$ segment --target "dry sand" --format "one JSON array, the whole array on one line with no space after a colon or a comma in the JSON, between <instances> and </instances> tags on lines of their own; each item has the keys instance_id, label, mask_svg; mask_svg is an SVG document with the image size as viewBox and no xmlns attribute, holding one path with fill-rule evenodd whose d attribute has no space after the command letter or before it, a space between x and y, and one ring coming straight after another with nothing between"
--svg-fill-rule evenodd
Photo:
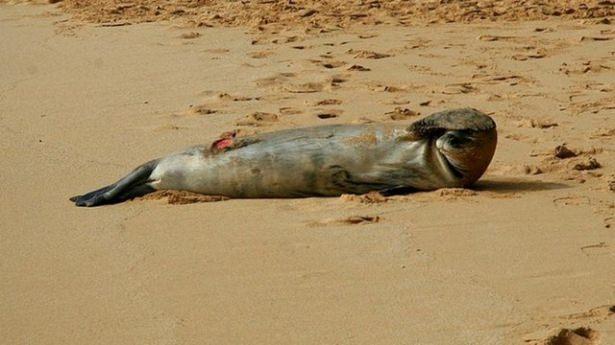
<instances>
[{"instance_id":1,"label":"dry sand","mask_svg":"<svg viewBox=\"0 0 615 345\"><path fill-rule=\"evenodd\" d=\"M160 23L126 24L144 21L142 16L90 17L96 8L65 8L76 17L69 17L54 6L20 5L0 5L0 142L2 146L0 228L0 343L12 344L615 344L615 29L603 15L574 20L577 11L543 21L408 24L354 25L317 30L308 21L286 27L199 27L194 13ZM247 133L308 125L376 121L411 121L433 112L460 106L476 107L494 116L501 136L495 158L486 175L473 190L446 190L387 198L376 195L284 200L232 200L181 205L143 199L94 209L75 208L67 197L112 181L144 161L195 144L208 142L222 132L237 129ZM612 10L612 2L600 1L602 9ZM89 19L99 24L86 24L75 19Z\"/></svg>"}]
</instances>

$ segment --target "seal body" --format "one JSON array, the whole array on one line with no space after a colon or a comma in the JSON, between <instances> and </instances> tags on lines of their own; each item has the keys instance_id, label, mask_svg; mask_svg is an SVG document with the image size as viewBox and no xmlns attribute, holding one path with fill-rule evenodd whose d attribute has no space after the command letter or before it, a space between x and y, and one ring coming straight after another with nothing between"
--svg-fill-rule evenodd
<instances>
[{"instance_id":1,"label":"seal body","mask_svg":"<svg viewBox=\"0 0 615 345\"><path fill-rule=\"evenodd\" d=\"M286 130L239 138L230 132L208 145L198 146L146 163L116 183L93 192L72 198L78 206L91 206L119 201L154 190L181 190L212 195L221 195L234 198L276 198L318 196L333 196L345 193L360 194L371 191L428 190L446 187L464 187L474 182L485 170L495 150L495 125L490 117L472 109L464 109L434 114L409 126L380 124L348 125L332 125Z\"/></svg>"},{"instance_id":2,"label":"seal body","mask_svg":"<svg viewBox=\"0 0 615 345\"><path fill-rule=\"evenodd\" d=\"M205 194L245 198L272 197L332 196L347 193L360 194L375 190L383 190L401 187L424 189L459 186L458 180L445 162L434 141L429 139L407 140L405 126L365 125L334 125L281 131L250 138L253 142L245 146L211 154L206 147L197 147L161 159L151 175L153 187L157 189L180 189Z\"/></svg>"}]
</instances>

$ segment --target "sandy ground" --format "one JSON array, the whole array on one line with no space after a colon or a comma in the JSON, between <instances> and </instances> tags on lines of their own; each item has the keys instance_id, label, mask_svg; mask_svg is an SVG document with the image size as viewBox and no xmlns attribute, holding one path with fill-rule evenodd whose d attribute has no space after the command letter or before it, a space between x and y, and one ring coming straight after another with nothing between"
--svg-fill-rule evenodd
<instances>
[{"instance_id":1,"label":"sandy ground","mask_svg":"<svg viewBox=\"0 0 615 345\"><path fill-rule=\"evenodd\" d=\"M2 146L0 228L0 339L8 344L615 344L615 177L615 29L610 25L568 19L511 23L354 26L314 35L298 29L258 34L244 28L178 28L171 22L108 27L97 24L78 25L51 6L0 5L0 142ZM66 198L116 180L139 163L194 144L207 143L224 131L238 129L250 133L307 125L377 121L412 121L434 111L469 105L492 115L498 124L500 137L497 153L487 174L473 190L445 190L366 202L368 198L318 198L283 200L237 200L179 205L143 200L92 209L75 208ZM555 147L565 144L575 157L555 158ZM556 338L561 329L591 328Z\"/></svg>"}]
</instances>

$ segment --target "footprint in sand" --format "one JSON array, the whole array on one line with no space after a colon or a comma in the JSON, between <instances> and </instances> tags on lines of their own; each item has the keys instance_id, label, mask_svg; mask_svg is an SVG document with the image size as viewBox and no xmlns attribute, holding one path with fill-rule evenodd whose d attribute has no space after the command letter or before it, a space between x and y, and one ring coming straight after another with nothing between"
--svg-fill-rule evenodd
<instances>
[{"instance_id":1,"label":"footprint in sand","mask_svg":"<svg viewBox=\"0 0 615 345\"><path fill-rule=\"evenodd\" d=\"M554 199L553 202L558 206L573 206L586 205L590 205L590 201L588 197L584 196L565 196L567 197L562 197Z\"/></svg>"},{"instance_id":2,"label":"footprint in sand","mask_svg":"<svg viewBox=\"0 0 615 345\"><path fill-rule=\"evenodd\" d=\"M525 53L514 54L512 57L513 60L521 61L525 61L531 59L540 59L546 57L547 55L546 51L542 49L537 49L533 51Z\"/></svg>"},{"instance_id":3,"label":"footprint in sand","mask_svg":"<svg viewBox=\"0 0 615 345\"><path fill-rule=\"evenodd\" d=\"M595 345L599 343L599 333L593 329L584 327L573 329L561 329L557 335L551 337L540 344L541 345Z\"/></svg>"},{"instance_id":4,"label":"footprint in sand","mask_svg":"<svg viewBox=\"0 0 615 345\"><path fill-rule=\"evenodd\" d=\"M382 53L378 53L373 51L363 50L358 50L350 49L345 53L349 54L354 55L354 58L367 59L378 59L387 58L393 56L390 54Z\"/></svg>"},{"instance_id":5,"label":"footprint in sand","mask_svg":"<svg viewBox=\"0 0 615 345\"><path fill-rule=\"evenodd\" d=\"M187 112L190 115L206 115L218 113L218 111L210 108L209 106L205 105L195 105L194 107L192 104Z\"/></svg>"},{"instance_id":6,"label":"footprint in sand","mask_svg":"<svg viewBox=\"0 0 615 345\"><path fill-rule=\"evenodd\" d=\"M343 83L347 81L347 75L337 75L331 76L327 75L307 76L302 76L302 80L298 80L299 76L294 73L281 73L270 77L255 80L258 87L272 89L276 91L283 91L291 93L315 93L325 91L330 91L339 87Z\"/></svg>"},{"instance_id":7,"label":"footprint in sand","mask_svg":"<svg viewBox=\"0 0 615 345\"><path fill-rule=\"evenodd\" d=\"M257 127L262 126L269 125L279 120L279 116L276 114L264 112L255 112L248 115L242 119L238 120L235 125L242 126L250 126Z\"/></svg>"},{"instance_id":8,"label":"footprint in sand","mask_svg":"<svg viewBox=\"0 0 615 345\"><path fill-rule=\"evenodd\" d=\"M385 113L390 119L395 120L406 120L410 118L415 117L420 115L420 112L416 112L407 108L396 107L394 110L389 112Z\"/></svg>"},{"instance_id":9,"label":"footprint in sand","mask_svg":"<svg viewBox=\"0 0 615 345\"><path fill-rule=\"evenodd\" d=\"M342 61L328 61L324 62L321 60L308 60L311 62L315 64L323 67L328 69L332 69L341 67L347 64L346 62Z\"/></svg>"},{"instance_id":10,"label":"footprint in sand","mask_svg":"<svg viewBox=\"0 0 615 345\"><path fill-rule=\"evenodd\" d=\"M184 33L179 36L180 38L185 39L193 39L197 38L201 36L201 34L197 32L187 32L189 33Z\"/></svg>"},{"instance_id":11,"label":"footprint in sand","mask_svg":"<svg viewBox=\"0 0 615 345\"><path fill-rule=\"evenodd\" d=\"M341 100L337 99L323 99L325 100L318 101L315 105L319 106L334 105L338 105L343 103Z\"/></svg>"},{"instance_id":12,"label":"footprint in sand","mask_svg":"<svg viewBox=\"0 0 615 345\"><path fill-rule=\"evenodd\" d=\"M599 61L594 61L588 60L583 62L569 63L564 62L559 66L559 71L567 75L574 74L599 73L600 72L607 71L612 69L607 63Z\"/></svg>"},{"instance_id":13,"label":"footprint in sand","mask_svg":"<svg viewBox=\"0 0 615 345\"><path fill-rule=\"evenodd\" d=\"M221 101L230 101L237 102L250 101L259 100L262 98L258 97L238 96L234 96L230 94L226 93L218 93L217 98Z\"/></svg>"},{"instance_id":14,"label":"footprint in sand","mask_svg":"<svg viewBox=\"0 0 615 345\"><path fill-rule=\"evenodd\" d=\"M230 50L225 48L212 48L210 49L206 49L202 50L202 52L214 54L225 54L230 52Z\"/></svg>"},{"instance_id":15,"label":"footprint in sand","mask_svg":"<svg viewBox=\"0 0 615 345\"><path fill-rule=\"evenodd\" d=\"M351 71L358 71L362 72L371 71L371 69L363 66L362 65L354 64L346 69L346 70Z\"/></svg>"},{"instance_id":16,"label":"footprint in sand","mask_svg":"<svg viewBox=\"0 0 615 345\"><path fill-rule=\"evenodd\" d=\"M289 107L280 107L279 110L280 114L283 115L295 115L302 114L303 112L303 111L297 108Z\"/></svg>"},{"instance_id":17,"label":"footprint in sand","mask_svg":"<svg viewBox=\"0 0 615 345\"><path fill-rule=\"evenodd\" d=\"M526 338L525 342L529 345L596 345L600 344L600 334L595 330L585 325L594 325L607 320L615 314L615 306L611 305L605 305L599 307L593 308L587 311L573 314L563 315L557 318L558 320L552 320L545 324L554 323L559 325L564 324L570 324L571 328L561 328L553 335L543 339L531 339Z\"/></svg>"},{"instance_id":18,"label":"footprint in sand","mask_svg":"<svg viewBox=\"0 0 615 345\"><path fill-rule=\"evenodd\" d=\"M381 221L381 217L375 216L364 215L362 216L350 216L345 218L337 219L326 219L326 220L310 222L308 226L317 227L321 226L342 225L361 225L377 223Z\"/></svg>"},{"instance_id":19,"label":"footprint in sand","mask_svg":"<svg viewBox=\"0 0 615 345\"><path fill-rule=\"evenodd\" d=\"M556 127L559 125L555 122L550 120L530 119L524 118L516 122L517 127L534 128L544 129Z\"/></svg>"},{"instance_id":20,"label":"footprint in sand","mask_svg":"<svg viewBox=\"0 0 615 345\"><path fill-rule=\"evenodd\" d=\"M325 110L317 112L316 116L320 119L327 119L336 118L340 116L343 112L343 110L339 109L328 109L330 110Z\"/></svg>"},{"instance_id":21,"label":"footprint in sand","mask_svg":"<svg viewBox=\"0 0 615 345\"><path fill-rule=\"evenodd\" d=\"M464 94L473 93L479 91L476 87L471 84L473 83L464 82L466 83L454 83L446 85L440 92L447 95Z\"/></svg>"},{"instance_id":22,"label":"footprint in sand","mask_svg":"<svg viewBox=\"0 0 615 345\"><path fill-rule=\"evenodd\" d=\"M280 73L273 76L259 79L255 80L256 85L259 87L275 87L290 83L297 75L294 73Z\"/></svg>"},{"instance_id":23,"label":"footprint in sand","mask_svg":"<svg viewBox=\"0 0 615 345\"><path fill-rule=\"evenodd\" d=\"M368 87L371 91L382 92L387 92L392 93L399 92L403 92L407 91L407 87L403 86L381 85L383 84L370 84L372 85L368 85Z\"/></svg>"},{"instance_id":24,"label":"footprint in sand","mask_svg":"<svg viewBox=\"0 0 615 345\"><path fill-rule=\"evenodd\" d=\"M312 82L299 83L293 84L288 85L283 88L286 92L293 93L313 93L325 91L330 91L339 88L341 84L346 82L347 80L346 76L334 76L330 77L325 77L324 80Z\"/></svg>"},{"instance_id":25,"label":"footprint in sand","mask_svg":"<svg viewBox=\"0 0 615 345\"><path fill-rule=\"evenodd\" d=\"M259 51L255 52L251 52L247 54L250 57L255 59L259 59L268 57L274 54L274 52L272 51Z\"/></svg>"}]
</instances>

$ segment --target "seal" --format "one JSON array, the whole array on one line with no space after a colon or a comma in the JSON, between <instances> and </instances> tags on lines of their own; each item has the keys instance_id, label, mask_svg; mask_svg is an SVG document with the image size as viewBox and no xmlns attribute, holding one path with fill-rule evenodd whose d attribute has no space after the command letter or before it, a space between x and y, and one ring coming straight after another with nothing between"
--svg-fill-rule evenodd
<instances>
[{"instance_id":1,"label":"seal","mask_svg":"<svg viewBox=\"0 0 615 345\"><path fill-rule=\"evenodd\" d=\"M287 198L317 196L335 196L343 194L361 194L373 191L392 194L449 187L466 187L477 181L487 168L495 152L497 139L496 125L492 118L473 108L464 108L435 113L409 125L374 124L352 125L329 125L285 130L238 138L234 132L225 133L210 145L197 146L143 164L116 183L88 193L70 198L78 206L95 206L115 203L158 190L180 190L210 195L219 195L235 198Z\"/></svg>"}]
</instances>

